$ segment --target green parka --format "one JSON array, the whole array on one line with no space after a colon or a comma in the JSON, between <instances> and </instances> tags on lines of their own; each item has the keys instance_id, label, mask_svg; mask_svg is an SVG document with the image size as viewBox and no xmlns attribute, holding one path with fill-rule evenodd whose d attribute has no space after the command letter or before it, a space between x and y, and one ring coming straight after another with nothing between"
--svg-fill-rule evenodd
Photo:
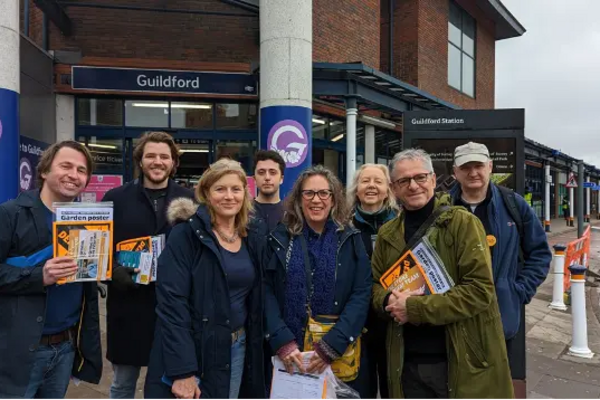
<instances>
[{"instance_id":1,"label":"green parka","mask_svg":"<svg viewBox=\"0 0 600 400\"><path fill-rule=\"evenodd\" d=\"M416 325L423 324L444 325L446 329L446 340L448 356L448 388L450 398L513 398L514 394L506 350L501 319L496 298L492 274L490 255L483 226L476 217L461 207L452 207L441 215L426 235L440 257L456 285L448 293L425 296L412 296L407 299L408 322ZM388 381L391 398L403 398L401 379L404 353L403 327L396 323L384 309L384 303L387 293L378 280L400 257L405 246L404 233L404 212L397 217L381 227L378 236L372 259L373 277L373 307L388 323L386 344L388 352ZM439 194L435 201L435 208L445 205L451 207L451 198L446 194Z\"/></svg>"}]
</instances>

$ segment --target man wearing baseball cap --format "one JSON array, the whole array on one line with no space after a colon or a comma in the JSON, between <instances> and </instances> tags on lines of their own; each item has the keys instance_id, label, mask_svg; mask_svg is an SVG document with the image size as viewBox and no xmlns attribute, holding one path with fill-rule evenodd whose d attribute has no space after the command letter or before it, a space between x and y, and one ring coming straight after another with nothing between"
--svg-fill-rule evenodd
<instances>
[{"instance_id":1,"label":"man wearing baseball cap","mask_svg":"<svg viewBox=\"0 0 600 400\"><path fill-rule=\"evenodd\" d=\"M541 223L532 209L522 197L511 190L497 185L490 181L493 163L487 147L480 143L470 142L456 148L454 154L454 174L458 183L450 192L454 205L463 206L479 218L485 229L492 259L493 274L509 357L513 340L519 329L522 305L530 302L538 287L546 278L552 257L547 241L546 235ZM513 376L516 380L522 378Z\"/></svg>"}]
</instances>

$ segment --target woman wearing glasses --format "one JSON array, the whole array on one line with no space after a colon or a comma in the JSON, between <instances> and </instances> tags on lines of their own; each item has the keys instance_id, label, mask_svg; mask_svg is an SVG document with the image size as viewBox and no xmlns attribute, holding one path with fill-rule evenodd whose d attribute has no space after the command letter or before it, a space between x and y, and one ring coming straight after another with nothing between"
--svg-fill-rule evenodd
<instances>
[{"instance_id":1,"label":"woman wearing glasses","mask_svg":"<svg viewBox=\"0 0 600 400\"><path fill-rule=\"evenodd\" d=\"M286 201L286 214L282 223L271 234L268 240L270 259L265 271L266 283L265 327L267 340L273 353L282 359L288 372L293 372L294 364L302 371L310 373L321 373L330 364L335 375L358 391L362 397L367 395L369 387L369 375L366 367L367 357L361 336L368 312L371 293L371 267L359 232L350 226L350 216L342 185L332 172L321 166L314 166L304 171L297 180ZM302 352L315 350L305 367Z\"/></svg>"}]
</instances>

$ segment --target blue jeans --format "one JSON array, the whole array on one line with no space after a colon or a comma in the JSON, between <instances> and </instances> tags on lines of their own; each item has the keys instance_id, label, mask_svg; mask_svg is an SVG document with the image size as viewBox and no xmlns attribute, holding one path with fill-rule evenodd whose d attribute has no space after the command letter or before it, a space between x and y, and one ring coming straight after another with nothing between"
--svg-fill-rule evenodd
<instances>
[{"instance_id":1,"label":"blue jeans","mask_svg":"<svg viewBox=\"0 0 600 400\"><path fill-rule=\"evenodd\" d=\"M75 349L71 341L66 341L59 344L46 346L39 346L36 351L35 358L28 385L24 398L64 398L68 388L74 361L75 353Z\"/></svg>"},{"instance_id":2,"label":"blue jeans","mask_svg":"<svg viewBox=\"0 0 600 400\"><path fill-rule=\"evenodd\" d=\"M243 375L246 349L246 333L244 332L238 337L236 341L232 343L231 350L231 367L230 388L229 399L236 399L238 398Z\"/></svg>"},{"instance_id":3,"label":"blue jeans","mask_svg":"<svg viewBox=\"0 0 600 400\"><path fill-rule=\"evenodd\" d=\"M112 383L110 389L110 399L133 399L135 396L136 386L140 373L141 367L137 366L121 365L113 364L113 370L114 374Z\"/></svg>"}]
</instances>

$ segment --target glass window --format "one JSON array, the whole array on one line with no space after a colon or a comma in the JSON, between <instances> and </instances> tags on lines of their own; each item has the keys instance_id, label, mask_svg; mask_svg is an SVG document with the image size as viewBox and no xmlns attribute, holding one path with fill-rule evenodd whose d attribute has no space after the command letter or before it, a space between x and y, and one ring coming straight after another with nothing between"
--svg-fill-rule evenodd
<instances>
[{"instance_id":1,"label":"glass window","mask_svg":"<svg viewBox=\"0 0 600 400\"><path fill-rule=\"evenodd\" d=\"M464 93L470 96L474 97L474 60L466 54L463 53L462 62L463 62L462 71L462 89Z\"/></svg>"},{"instance_id":2,"label":"glass window","mask_svg":"<svg viewBox=\"0 0 600 400\"><path fill-rule=\"evenodd\" d=\"M123 104L122 100L115 99L89 98L77 98L77 124L87 126L123 126Z\"/></svg>"},{"instance_id":3,"label":"glass window","mask_svg":"<svg viewBox=\"0 0 600 400\"><path fill-rule=\"evenodd\" d=\"M334 142L343 141L343 140L345 136L346 128L345 123L344 121L336 120L331 120L330 122L329 131L330 129L329 135L329 139Z\"/></svg>"},{"instance_id":4,"label":"glass window","mask_svg":"<svg viewBox=\"0 0 600 400\"><path fill-rule=\"evenodd\" d=\"M216 155L215 160L222 158L229 158L240 162L248 175L253 175L253 158L257 145L255 141L242 142L224 141L217 141L216 148Z\"/></svg>"},{"instance_id":5,"label":"glass window","mask_svg":"<svg viewBox=\"0 0 600 400\"><path fill-rule=\"evenodd\" d=\"M169 105L167 101L130 100L125 102L125 116L126 126L135 127L150 127L167 128L169 120Z\"/></svg>"},{"instance_id":6,"label":"glass window","mask_svg":"<svg viewBox=\"0 0 600 400\"><path fill-rule=\"evenodd\" d=\"M123 139L100 139L94 136L89 137L79 136L78 141L86 146L91 152L95 165L93 174L123 174Z\"/></svg>"},{"instance_id":7,"label":"glass window","mask_svg":"<svg viewBox=\"0 0 600 400\"><path fill-rule=\"evenodd\" d=\"M203 173L208 169L210 162L210 149L209 142L196 139L175 139L180 148L180 163L175 176L176 180L183 180L188 183L193 182L197 182Z\"/></svg>"},{"instance_id":8,"label":"glass window","mask_svg":"<svg viewBox=\"0 0 600 400\"><path fill-rule=\"evenodd\" d=\"M213 129L213 113L211 104L183 102L171 102L171 127L175 128Z\"/></svg>"},{"instance_id":9,"label":"glass window","mask_svg":"<svg viewBox=\"0 0 600 400\"><path fill-rule=\"evenodd\" d=\"M452 43L448 43L448 50L449 54L448 59L448 84L455 88L459 90L461 89L461 53L459 49L455 47Z\"/></svg>"},{"instance_id":10,"label":"glass window","mask_svg":"<svg viewBox=\"0 0 600 400\"><path fill-rule=\"evenodd\" d=\"M257 129L257 118L258 114L257 109L257 104L216 104L216 121L217 129Z\"/></svg>"},{"instance_id":11,"label":"glass window","mask_svg":"<svg viewBox=\"0 0 600 400\"><path fill-rule=\"evenodd\" d=\"M451 0L449 4L448 31L448 84L453 87L472 97L475 97L475 44L476 24L474 19Z\"/></svg>"}]
</instances>

